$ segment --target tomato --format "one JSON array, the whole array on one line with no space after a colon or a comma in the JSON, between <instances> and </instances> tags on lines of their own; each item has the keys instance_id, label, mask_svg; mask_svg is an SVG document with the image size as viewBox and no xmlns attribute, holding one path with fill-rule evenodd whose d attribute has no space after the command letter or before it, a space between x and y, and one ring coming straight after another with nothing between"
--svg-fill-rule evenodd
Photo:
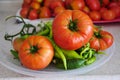
<instances>
[{"instance_id":1,"label":"tomato","mask_svg":"<svg viewBox=\"0 0 120 80\"><path fill-rule=\"evenodd\" d=\"M90 43L91 48L95 49L96 51L100 50L104 50L108 48L112 45L114 40L112 34L106 31L102 30L99 31L94 33L94 36L91 38Z\"/></svg>"},{"instance_id":2,"label":"tomato","mask_svg":"<svg viewBox=\"0 0 120 80\"><path fill-rule=\"evenodd\" d=\"M30 69L37 70L43 69L49 65L52 60L52 59L54 55L54 51L51 43L46 37L42 36L38 36L32 35L34 36L31 36L24 40L24 41L20 48L19 53L19 57L20 61L22 64L24 66Z\"/></svg>"},{"instance_id":3,"label":"tomato","mask_svg":"<svg viewBox=\"0 0 120 80\"><path fill-rule=\"evenodd\" d=\"M50 18L51 17L51 13L48 7L41 7L40 11L39 18Z\"/></svg>"},{"instance_id":4,"label":"tomato","mask_svg":"<svg viewBox=\"0 0 120 80\"><path fill-rule=\"evenodd\" d=\"M68 9L70 9L70 3L74 0L64 0L65 4L65 7Z\"/></svg>"},{"instance_id":5,"label":"tomato","mask_svg":"<svg viewBox=\"0 0 120 80\"><path fill-rule=\"evenodd\" d=\"M32 0L23 0L23 3L27 4L31 4Z\"/></svg>"},{"instance_id":6,"label":"tomato","mask_svg":"<svg viewBox=\"0 0 120 80\"><path fill-rule=\"evenodd\" d=\"M29 10L29 8L25 7L26 8L22 8L20 11L20 15L24 18L27 18Z\"/></svg>"},{"instance_id":7,"label":"tomato","mask_svg":"<svg viewBox=\"0 0 120 80\"><path fill-rule=\"evenodd\" d=\"M31 6L29 4L23 3L22 4L22 8L29 8Z\"/></svg>"},{"instance_id":8,"label":"tomato","mask_svg":"<svg viewBox=\"0 0 120 80\"><path fill-rule=\"evenodd\" d=\"M36 10L40 9L40 3L38 2L32 2L31 4L31 8L36 9Z\"/></svg>"},{"instance_id":9,"label":"tomato","mask_svg":"<svg viewBox=\"0 0 120 80\"><path fill-rule=\"evenodd\" d=\"M74 10L83 10L84 6L85 8L85 4L84 0L73 0L71 3L71 8Z\"/></svg>"},{"instance_id":10,"label":"tomato","mask_svg":"<svg viewBox=\"0 0 120 80\"><path fill-rule=\"evenodd\" d=\"M107 8L106 7L102 7L100 10L101 15L106 9L107 11Z\"/></svg>"},{"instance_id":11,"label":"tomato","mask_svg":"<svg viewBox=\"0 0 120 80\"><path fill-rule=\"evenodd\" d=\"M116 17L120 17L120 6L113 6L115 7L111 7L111 9L114 13L115 12Z\"/></svg>"},{"instance_id":12,"label":"tomato","mask_svg":"<svg viewBox=\"0 0 120 80\"><path fill-rule=\"evenodd\" d=\"M35 2L39 2L40 3L44 0L32 0Z\"/></svg>"},{"instance_id":13,"label":"tomato","mask_svg":"<svg viewBox=\"0 0 120 80\"><path fill-rule=\"evenodd\" d=\"M33 9L31 10L30 10L29 14L28 19L33 20L37 19L38 17L38 11L34 9Z\"/></svg>"},{"instance_id":14,"label":"tomato","mask_svg":"<svg viewBox=\"0 0 120 80\"><path fill-rule=\"evenodd\" d=\"M18 37L16 38L15 38L12 44L13 44L13 48L17 51L19 51L22 44L24 40L24 39Z\"/></svg>"},{"instance_id":15,"label":"tomato","mask_svg":"<svg viewBox=\"0 0 120 80\"><path fill-rule=\"evenodd\" d=\"M100 4L99 0L86 0L86 2L88 6L91 10L99 10L100 8Z\"/></svg>"},{"instance_id":16,"label":"tomato","mask_svg":"<svg viewBox=\"0 0 120 80\"><path fill-rule=\"evenodd\" d=\"M87 15L90 11L91 10L87 7L89 6L85 6L82 11L86 13Z\"/></svg>"},{"instance_id":17,"label":"tomato","mask_svg":"<svg viewBox=\"0 0 120 80\"><path fill-rule=\"evenodd\" d=\"M111 10L105 10L101 15L102 19L105 20L111 20L115 19L116 15L114 14L116 13Z\"/></svg>"},{"instance_id":18,"label":"tomato","mask_svg":"<svg viewBox=\"0 0 120 80\"><path fill-rule=\"evenodd\" d=\"M61 1L59 1L55 0L57 1L52 1L50 4L50 9L53 10L57 7L62 6L60 7L64 7L64 3Z\"/></svg>"},{"instance_id":19,"label":"tomato","mask_svg":"<svg viewBox=\"0 0 120 80\"><path fill-rule=\"evenodd\" d=\"M110 0L101 0L102 2L102 6L107 6L110 2Z\"/></svg>"},{"instance_id":20,"label":"tomato","mask_svg":"<svg viewBox=\"0 0 120 80\"><path fill-rule=\"evenodd\" d=\"M93 11L89 12L89 14L90 18L94 21L98 21L101 20L101 16L100 12L96 11Z\"/></svg>"},{"instance_id":21,"label":"tomato","mask_svg":"<svg viewBox=\"0 0 120 80\"><path fill-rule=\"evenodd\" d=\"M65 10L65 11L58 15L57 15L53 21L52 28L53 34L53 38L56 44L62 48L68 50L75 50L81 47L87 43L89 41L93 34L93 23L91 19L90 19L88 15L83 12L79 10Z\"/></svg>"},{"instance_id":22,"label":"tomato","mask_svg":"<svg viewBox=\"0 0 120 80\"><path fill-rule=\"evenodd\" d=\"M114 7L118 7L119 6L117 2L109 2L111 3L107 6L110 8Z\"/></svg>"},{"instance_id":23,"label":"tomato","mask_svg":"<svg viewBox=\"0 0 120 80\"><path fill-rule=\"evenodd\" d=\"M55 16L61 13L65 10L65 8L61 6L57 7L54 9L54 16Z\"/></svg>"}]
</instances>

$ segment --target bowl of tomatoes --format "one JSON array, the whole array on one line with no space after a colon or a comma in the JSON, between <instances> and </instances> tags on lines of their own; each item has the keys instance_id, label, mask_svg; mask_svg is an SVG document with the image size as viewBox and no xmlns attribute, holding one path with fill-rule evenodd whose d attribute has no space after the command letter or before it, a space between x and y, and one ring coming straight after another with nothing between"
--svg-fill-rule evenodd
<instances>
[{"instance_id":1,"label":"bowl of tomatoes","mask_svg":"<svg viewBox=\"0 0 120 80\"><path fill-rule=\"evenodd\" d=\"M118 0L93 0L95 1L87 0L23 0L23 2L20 9L18 10L16 15L19 16L23 17L26 20L24 21L35 22L42 20L43 21L47 19L49 20L50 19L54 19L54 17L61 13L65 10L79 10L84 12L92 19L93 23L107 23L116 22L120 22L120 1Z\"/></svg>"}]
</instances>

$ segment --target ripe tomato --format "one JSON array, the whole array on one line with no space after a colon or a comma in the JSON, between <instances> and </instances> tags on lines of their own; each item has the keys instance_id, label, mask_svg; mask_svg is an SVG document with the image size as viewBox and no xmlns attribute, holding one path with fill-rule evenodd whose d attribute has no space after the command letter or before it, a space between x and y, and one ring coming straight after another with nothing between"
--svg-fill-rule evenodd
<instances>
[{"instance_id":1,"label":"ripe tomato","mask_svg":"<svg viewBox=\"0 0 120 80\"><path fill-rule=\"evenodd\" d=\"M19 51L22 44L24 40L24 39L18 37L14 39L13 44L13 48L17 51Z\"/></svg>"},{"instance_id":2,"label":"ripe tomato","mask_svg":"<svg viewBox=\"0 0 120 80\"><path fill-rule=\"evenodd\" d=\"M89 12L89 14L90 18L94 21L98 21L101 20L101 16L100 12L96 11L93 11Z\"/></svg>"},{"instance_id":3,"label":"ripe tomato","mask_svg":"<svg viewBox=\"0 0 120 80\"><path fill-rule=\"evenodd\" d=\"M91 10L99 10L100 8L100 4L99 0L86 0L86 2L88 6Z\"/></svg>"},{"instance_id":4,"label":"ripe tomato","mask_svg":"<svg viewBox=\"0 0 120 80\"><path fill-rule=\"evenodd\" d=\"M31 5L24 3L22 3L22 8L26 8L24 7L29 8L30 6Z\"/></svg>"},{"instance_id":5,"label":"ripe tomato","mask_svg":"<svg viewBox=\"0 0 120 80\"><path fill-rule=\"evenodd\" d=\"M32 0L23 0L23 3L27 4L31 4Z\"/></svg>"},{"instance_id":6,"label":"ripe tomato","mask_svg":"<svg viewBox=\"0 0 120 80\"><path fill-rule=\"evenodd\" d=\"M62 6L60 7L64 7L64 5L63 1L59 1L55 0L57 1L52 1L50 4L50 9L53 10L57 7Z\"/></svg>"},{"instance_id":7,"label":"ripe tomato","mask_svg":"<svg viewBox=\"0 0 120 80\"><path fill-rule=\"evenodd\" d=\"M115 19L116 15L114 14L116 13L111 10L105 10L101 15L102 19L105 20L111 20Z\"/></svg>"},{"instance_id":8,"label":"ripe tomato","mask_svg":"<svg viewBox=\"0 0 120 80\"><path fill-rule=\"evenodd\" d=\"M19 53L19 57L22 64L24 66L30 69L37 70L43 69L49 65L52 60L52 59L54 55L54 51L51 43L46 37L42 36L37 36L33 35L35 36L31 36L24 40L24 41L20 48Z\"/></svg>"},{"instance_id":9,"label":"ripe tomato","mask_svg":"<svg viewBox=\"0 0 120 80\"><path fill-rule=\"evenodd\" d=\"M109 2L111 3L107 6L110 8L114 7L118 7L119 6L117 2Z\"/></svg>"},{"instance_id":10,"label":"ripe tomato","mask_svg":"<svg viewBox=\"0 0 120 80\"><path fill-rule=\"evenodd\" d=\"M29 14L28 19L33 20L37 19L38 17L38 11L34 9L33 9L31 10L30 10Z\"/></svg>"},{"instance_id":11,"label":"ripe tomato","mask_svg":"<svg viewBox=\"0 0 120 80\"><path fill-rule=\"evenodd\" d=\"M61 6L57 7L54 9L54 16L55 16L61 13L65 10L65 8Z\"/></svg>"},{"instance_id":12,"label":"ripe tomato","mask_svg":"<svg viewBox=\"0 0 120 80\"><path fill-rule=\"evenodd\" d=\"M102 4L102 6L107 6L110 2L110 0L101 0Z\"/></svg>"},{"instance_id":13,"label":"ripe tomato","mask_svg":"<svg viewBox=\"0 0 120 80\"><path fill-rule=\"evenodd\" d=\"M26 8L22 8L20 11L20 15L24 18L27 18L28 16L29 8L28 7L24 7Z\"/></svg>"},{"instance_id":14,"label":"ripe tomato","mask_svg":"<svg viewBox=\"0 0 120 80\"><path fill-rule=\"evenodd\" d=\"M110 10L114 10L112 11L115 12L116 17L120 17L120 6L115 6L110 8L112 9Z\"/></svg>"},{"instance_id":15,"label":"ripe tomato","mask_svg":"<svg viewBox=\"0 0 120 80\"><path fill-rule=\"evenodd\" d=\"M90 11L90 10L88 6L85 6L82 11L86 13L87 15Z\"/></svg>"},{"instance_id":16,"label":"ripe tomato","mask_svg":"<svg viewBox=\"0 0 120 80\"><path fill-rule=\"evenodd\" d=\"M65 11L58 15L57 15L53 21L52 28L54 41L55 41L57 45L64 49L71 50L75 50L81 47L87 43L89 41L93 34L93 23L91 19L90 19L88 15L83 12L79 10L65 10Z\"/></svg>"},{"instance_id":17,"label":"ripe tomato","mask_svg":"<svg viewBox=\"0 0 120 80\"><path fill-rule=\"evenodd\" d=\"M40 11L39 18L50 18L51 17L51 13L48 7L41 7Z\"/></svg>"},{"instance_id":18,"label":"ripe tomato","mask_svg":"<svg viewBox=\"0 0 120 80\"><path fill-rule=\"evenodd\" d=\"M38 2L32 2L31 4L31 8L36 9L36 10L40 9L40 3Z\"/></svg>"},{"instance_id":19,"label":"ripe tomato","mask_svg":"<svg viewBox=\"0 0 120 80\"><path fill-rule=\"evenodd\" d=\"M108 48L113 44L113 39L114 41L112 34L106 31L101 30L96 32L95 32L93 37L91 38L90 43L91 48L95 49L96 51L100 50L104 50Z\"/></svg>"},{"instance_id":20,"label":"ripe tomato","mask_svg":"<svg viewBox=\"0 0 120 80\"><path fill-rule=\"evenodd\" d=\"M85 4L84 0L73 0L71 3L71 8L74 10L83 10L84 6L85 8Z\"/></svg>"},{"instance_id":21,"label":"ripe tomato","mask_svg":"<svg viewBox=\"0 0 120 80\"><path fill-rule=\"evenodd\" d=\"M107 8L106 7L102 7L100 10L101 15L106 9L107 11Z\"/></svg>"},{"instance_id":22,"label":"ripe tomato","mask_svg":"<svg viewBox=\"0 0 120 80\"><path fill-rule=\"evenodd\" d=\"M65 4L65 7L68 9L70 9L70 3L74 0L64 0Z\"/></svg>"}]
</instances>

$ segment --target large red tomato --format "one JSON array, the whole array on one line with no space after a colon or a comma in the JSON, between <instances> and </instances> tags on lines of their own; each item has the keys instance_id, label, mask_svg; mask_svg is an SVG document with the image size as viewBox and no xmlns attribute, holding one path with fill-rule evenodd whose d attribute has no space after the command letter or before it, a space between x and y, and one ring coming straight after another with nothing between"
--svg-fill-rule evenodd
<instances>
[{"instance_id":1,"label":"large red tomato","mask_svg":"<svg viewBox=\"0 0 120 80\"><path fill-rule=\"evenodd\" d=\"M100 50L104 50L108 48L113 44L113 39L114 41L112 34L106 31L102 30L99 31L94 33L94 36L91 38L90 43L91 48L95 49L96 51Z\"/></svg>"},{"instance_id":2,"label":"large red tomato","mask_svg":"<svg viewBox=\"0 0 120 80\"><path fill-rule=\"evenodd\" d=\"M52 29L53 31L53 36L54 40L58 46L59 45L62 48L69 50L75 50L79 48L84 45L89 41L93 34L93 23L91 19L90 19L88 15L79 10L65 10L65 11L58 15L57 15L53 21Z\"/></svg>"},{"instance_id":3,"label":"large red tomato","mask_svg":"<svg viewBox=\"0 0 120 80\"><path fill-rule=\"evenodd\" d=\"M52 59L54 55L54 51L51 43L46 37L42 36L38 36L32 35L34 36L31 36L24 40L23 44L21 46L19 52L19 58L23 66L27 67L27 68L35 70L39 70L44 68L48 66L52 60Z\"/></svg>"}]
</instances>

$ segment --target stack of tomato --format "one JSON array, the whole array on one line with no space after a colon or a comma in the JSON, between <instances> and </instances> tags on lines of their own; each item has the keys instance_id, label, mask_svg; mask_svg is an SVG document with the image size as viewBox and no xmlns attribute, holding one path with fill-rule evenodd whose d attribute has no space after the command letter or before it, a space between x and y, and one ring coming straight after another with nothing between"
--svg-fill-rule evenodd
<instances>
[{"instance_id":1,"label":"stack of tomato","mask_svg":"<svg viewBox=\"0 0 120 80\"><path fill-rule=\"evenodd\" d=\"M26 18L32 20L43 18L49 18L54 17L60 13L67 9L76 10L80 10L88 14L93 21L106 20L112 20L120 17L120 0L23 0L22 7L22 9L20 11L20 15L24 18Z\"/></svg>"}]
</instances>

